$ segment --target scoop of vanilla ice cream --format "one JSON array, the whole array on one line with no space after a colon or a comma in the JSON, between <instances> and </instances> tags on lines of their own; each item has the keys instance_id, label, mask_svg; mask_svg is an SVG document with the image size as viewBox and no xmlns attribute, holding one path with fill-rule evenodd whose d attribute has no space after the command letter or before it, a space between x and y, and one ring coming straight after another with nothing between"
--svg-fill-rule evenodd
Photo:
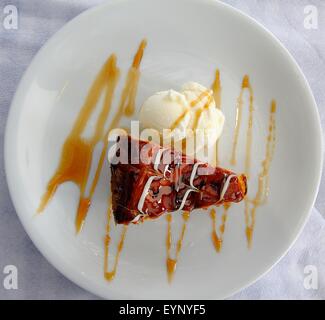
<instances>
[{"instance_id":1,"label":"scoop of vanilla ice cream","mask_svg":"<svg viewBox=\"0 0 325 320\"><path fill-rule=\"evenodd\" d=\"M208 102L208 106L217 107L213 98L213 94L212 90L208 89L202 85L196 82L187 82L182 86L181 90L181 94L183 94L188 102L191 103L196 103L191 107L195 109L199 108L203 108ZM203 97L200 99L198 98Z\"/></svg>"},{"instance_id":2,"label":"scoop of vanilla ice cream","mask_svg":"<svg viewBox=\"0 0 325 320\"><path fill-rule=\"evenodd\" d=\"M189 126L192 130L203 130L204 132L205 141L204 145L210 146L214 144L222 134L225 119L224 115L221 110L216 107L215 101L213 97L213 91L196 82L188 82L183 85L181 92L186 98L190 105L192 115L191 120ZM196 144L196 150L203 146ZM199 111L197 115L197 111Z\"/></svg>"},{"instance_id":3,"label":"scoop of vanilla ice cream","mask_svg":"<svg viewBox=\"0 0 325 320\"><path fill-rule=\"evenodd\" d=\"M149 128L154 129L162 133L164 129L171 129L171 131L167 138L173 137L176 140L183 140L186 136L186 129L188 128L191 117L188 113L190 109L189 104L184 95L176 91L171 89L172 90L158 92L147 99L143 104L141 108L139 118L142 128Z\"/></svg>"},{"instance_id":4,"label":"scoop of vanilla ice cream","mask_svg":"<svg viewBox=\"0 0 325 320\"><path fill-rule=\"evenodd\" d=\"M162 91L155 94L148 98L141 107L139 118L142 128L147 128L154 129L160 132L166 140L172 138L176 141L186 139L187 144L191 144L194 153L205 146L210 146L214 144L220 136L222 132L225 120L223 113L216 106L213 96L213 92L205 87L195 82L189 82L184 84L180 93L174 90ZM203 131L204 139L202 143L197 143L194 137L196 129ZM162 132L165 129L170 129L168 134Z\"/></svg>"}]
</instances>

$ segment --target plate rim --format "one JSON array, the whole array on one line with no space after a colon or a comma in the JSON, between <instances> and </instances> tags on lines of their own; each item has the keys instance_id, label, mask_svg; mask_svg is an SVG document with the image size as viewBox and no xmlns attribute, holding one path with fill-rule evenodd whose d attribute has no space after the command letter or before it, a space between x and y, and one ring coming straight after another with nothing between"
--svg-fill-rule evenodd
<instances>
[{"instance_id":1,"label":"plate rim","mask_svg":"<svg viewBox=\"0 0 325 320\"><path fill-rule=\"evenodd\" d=\"M98 297L102 297L106 299L135 299L127 294L120 295L112 293L104 295L85 278L80 277L79 274L74 273L70 267L56 262L55 258L51 254L47 253L47 249L28 226L27 215L23 213L20 207L18 198L15 194L15 185L10 160L16 153L9 141L15 141L16 132L15 130L16 114L18 115L21 108L17 105L18 97L29 76L33 66L37 62L38 58L51 42L55 41L71 25L89 15L95 14L105 7L117 5L123 2L128 2L133 0L110 0L96 6L89 8L66 23L45 42L33 58L24 73L18 85L9 108L5 131L4 144L4 160L5 174L11 199L17 215L30 239L36 247L50 264L64 276L75 284ZM320 117L315 99L310 86L306 78L299 65L289 51L275 35L254 18L234 7L218 0L192 0L190 1L204 5L218 6L222 9L225 9L250 23L256 28L260 28L268 38L282 50L288 60L297 72L297 76L302 80L306 95L310 101L310 108L313 114L315 128L317 132L319 143L319 158L316 159L318 168L317 169L318 175L314 185L313 195L309 201L308 210L297 226L297 231L293 232L293 239L284 252L264 271L256 275L255 279L248 280L244 286L240 285L230 290L223 298L227 298L244 289L256 282L266 274L285 256L295 243L305 226L309 218L317 197L322 175L324 159L324 140Z\"/></svg>"}]
</instances>

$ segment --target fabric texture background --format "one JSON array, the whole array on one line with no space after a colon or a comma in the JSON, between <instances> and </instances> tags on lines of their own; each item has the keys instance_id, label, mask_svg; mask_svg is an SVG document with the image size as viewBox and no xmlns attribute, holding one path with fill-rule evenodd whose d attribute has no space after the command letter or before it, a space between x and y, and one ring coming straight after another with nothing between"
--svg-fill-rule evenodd
<instances>
[{"instance_id":1,"label":"fabric texture background","mask_svg":"<svg viewBox=\"0 0 325 320\"><path fill-rule=\"evenodd\" d=\"M105 1L96 0L0 0L0 148L3 152L5 126L11 101L21 77L36 53L49 38L68 21L83 11ZM245 12L260 22L281 40L298 62L309 81L317 102L323 126L325 125L325 60L325 0L226 0L225 2ZM297 241L284 258L267 274L254 284L238 293L229 299L325 299L325 181L324 172L319 194L309 220ZM0 283L0 299L97 299L97 297L83 290L64 277L50 265L34 246L24 230L16 214L10 198L5 177L3 154L0 158L0 271L8 264L16 265L19 269L19 290L5 290ZM7 4L16 5L19 13L19 30L6 30L1 23L5 15L3 9ZM304 8L308 5L314 5L319 11L319 25L317 30L308 30L304 28ZM304 268L309 265L314 265L318 270L318 290L304 289Z\"/></svg>"}]
</instances>

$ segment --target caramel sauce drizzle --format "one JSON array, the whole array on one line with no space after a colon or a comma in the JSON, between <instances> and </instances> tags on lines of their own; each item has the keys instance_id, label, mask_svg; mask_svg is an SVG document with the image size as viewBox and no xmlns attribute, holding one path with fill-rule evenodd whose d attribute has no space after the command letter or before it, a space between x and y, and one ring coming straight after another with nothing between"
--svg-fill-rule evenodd
<instances>
[{"instance_id":1,"label":"caramel sauce drizzle","mask_svg":"<svg viewBox=\"0 0 325 320\"><path fill-rule=\"evenodd\" d=\"M258 207L266 203L269 191L269 171L275 148L275 123L276 103L273 99L270 109L270 115L268 131L269 131L266 146L266 153L265 158L262 163L262 168L258 178L258 189L255 198L251 201L247 196L245 199L245 210L244 208L245 216L246 232L247 244L250 249L251 248L254 229L255 225L256 211ZM240 128L242 120L243 98L244 91L248 88L249 94L249 110L248 125L246 135L245 171L248 181L250 176L251 158L252 137L254 104L254 97L252 88L248 76L245 75L242 82L241 92L240 93L237 104L236 120L234 137L231 161L232 166L236 164L236 152Z\"/></svg>"},{"instance_id":2,"label":"caramel sauce drizzle","mask_svg":"<svg viewBox=\"0 0 325 320\"><path fill-rule=\"evenodd\" d=\"M135 102L140 74L139 67L142 60L144 51L147 45L147 41L143 40L140 44L137 52L134 57L132 65L128 72L126 83L124 89L123 89L120 103L119 110L123 110L125 116L130 117L134 114L135 106Z\"/></svg>"},{"instance_id":3,"label":"caramel sauce drizzle","mask_svg":"<svg viewBox=\"0 0 325 320\"><path fill-rule=\"evenodd\" d=\"M214 81L213 82L211 88L213 92L213 96L216 104L216 107L221 110L221 92L222 86L221 88L220 70L218 69L216 69ZM215 151L215 157L214 155L215 163L214 161L215 166L219 165L220 162L219 157L219 138L216 143L214 153Z\"/></svg>"},{"instance_id":4,"label":"caramel sauce drizzle","mask_svg":"<svg viewBox=\"0 0 325 320\"><path fill-rule=\"evenodd\" d=\"M109 251L111 239L110 234L110 227L112 215L111 201L111 197L109 197L108 205L107 218L106 233L105 240L104 245L105 243L104 250L104 276L106 280L111 281L114 279L117 271L118 263L124 244L125 239L127 231L127 226L123 225L117 247L117 251L114 262L112 271L108 271L109 255Z\"/></svg>"},{"instance_id":5,"label":"caramel sauce drizzle","mask_svg":"<svg viewBox=\"0 0 325 320\"><path fill-rule=\"evenodd\" d=\"M123 114L129 117L134 113L135 107L135 102L140 76L139 66L142 60L143 54L147 44L147 40L143 40L140 45L134 57L132 65L129 70L126 82L122 92L121 99L119 105L118 111L115 115L109 127L105 136L104 147L102 151L91 189L95 189L98 181L107 152L108 146L108 137L111 130L117 126ZM123 225L118 244L116 254L112 271L108 271L110 240L110 224L112 213L111 204L112 202L111 195L108 195L108 207L106 231L104 246L104 275L106 280L111 281L114 279L117 271L118 263L124 244L127 231L127 226Z\"/></svg>"},{"instance_id":6,"label":"caramel sauce drizzle","mask_svg":"<svg viewBox=\"0 0 325 320\"><path fill-rule=\"evenodd\" d=\"M208 101L211 101L211 95L209 90L205 90L207 91L202 92L197 98L190 102L190 107L192 108L194 107L206 98L208 98Z\"/></svg>"},{"instance_id":7,"label":"caramel sauce drizzle","mask_svg":"<svg viewBox=\"0 0 325 320\"><path fill-rule=\"evenodd\" d=\"M221 109L221 89L222 89L221 85L220 74L220 70L218 69L216 69L215 76L213 83L211 87L212 91L213 91L213 95L217 108Z\"/></svg>"},{"instance_id":8,"label":"caramel sauce drizzle","mask_svg":"<svg viewBox=\"0 0 325 320\"><path fill-rule=\"evenodd\" d=\"M140 44L136 53L134 57L133 62L128 72L127 80L123 89L118 109L106 133L103 137L102 141L104 145L99 160L96 170L94 178L91 185L89 196L89 204L90 204L99 179L104 162L108 149L108 139L110 131L118 126L123 114L127 116L131 116L131 111L134 112L135 100L139 82L140 74L139 68L142 60L143 54L147 44L147 42L144 38ZM78 212L77 217L77 230L81 231L80 230L86 218L88 212L89 206L83 211Z\"/></svg>"},{"instance_id":9,"label":"caramel sauce drizzle","mask_svg":"<svg viewBox=\"0 0 325 320\"><path fill-rule=\"evenodd\" d=\"M183 223L181 231L180 236L177 242L176 249L175 257L173 260L171 257L172 235L171 227L172 223L172 214L166 214L167 224L166 249L167 249L167 257L166 261L167 275L169 283L171 283L173 279L174 274L176 270L177 264L180 254L182 248L183 240L185 235L188 219L189 221L190 213L186 211L185 210L182 214L183 219Z\"/></svg>"},{"instance_id":10,"label":"caramel sauce drizzle","mask_svg":"<svg viewBox=\"0 0 325 320\"><path fill-rule=\"evenodd\" d=\"M210 216L212 225L211 238L216 251L220 252L222 247L223 241L223 236L225 231L227 218L228 216L228 212L231 206L230 202L223 205L223 212L221 218L221 224L219 228L219 236L217 230L217 222L216 209L210 209ZM213 83L211 87L216 104L217 108L221 110L221 88L220 71L218 68L215 73L215 77ZM215 145L215 153L214 162L215 166L219 165L220 160L219 159L219 138Z\"/></svg>"},{"instance_id":11,"label":"caramel sauce drizzle","mask_svg":"<svg viewBox=\"0 0 325 320\"><path fill-rule=\"evenodd\" d=\"M92 85L85 102L75 122L71 131L64 144L62 149L60 161L56 171L48 183L46 191L41 199L37 212L40 213L44 210L56 191L58 186L65 182L70 181L74 182L79 187L80 193L80 198L78 212L78 216L88 209L90 203L90 199L84 196L86 186L89 174L94 149L97 143L103 138L105 121L110 110L114 91L119 77L119 70L116 65L116 57L113 53L108 59L100 71ZM100 97L105 90L105 97L101 112L96 125L96 131L90 139L82 138L82 134L89 120L95 109ZM77 231L81 229L81 221L76 219Z\"/></svg>"},{"instance_id":12,"label":"caramel sauce drizzle","mask_svg":"<svg viewBox=\"0 0 325 320\"><path fill-rule=\"evenodd\" d=\"M246 234L247 239L248 247L251 247L252 243L253 234L255 225L255 221L256 211L258 207L266 203L268 198L269 190L269 175L270 167L274 154L275 147L276 141L276 131L275 121L276 107L276 103L274 100L271 102L269 119L268 134L266 142L266 146L265 157L263 161L262 160L261 170L258 176L258 188L254 199L250 201L248 198L245 202L245 212ZM250 210L250 204L252 205Z\"/></svg>"},{"instance_id":13,"label":"caramel sauce drizzle","mask_svg":"<svg viewBox=\"0 0 325 320\"><path fill-rule=\"evenodd\" d=\"M171 126L170 130L173 131L181 122L182 121L183 121L189 111L187 108L186 111L185 109L183 113L182 111L182 113L175 121Z\"/></svg>"},{"instance_id":14,"label":"caramel sauce drizzle","mask_svg":"<svg viewBox=\"0 0 325 320\"><path fill-rule=\"evenodd\" d=\"M209 91L207 96L208 98L206 102L202 108L196 110L194 115L195 115L193 127L194 128L196 129L198 127L198 123L203 112L207 109L208 109L212 99L213 98L211 94L210 95ZM204 95L207 92L203 92Z\"/></svg>"},{"instance_id":15,"label":"caramel sauce drizzle","mask_svg":"<svg viewBox=\"0 0 325 320\"><path fill-rule=\"evenodd\" d=\"M256 211L258 207L266 203L269 191L269 172L272 159L274 154L276 138L275 137L275 124L276 102L273 100L271 104L270 111L268 131L269 131L266 143L266 153L265 158L262 162L262 167L258 177L258 189L255 197L253 200L249 200L247 196L245 199L245 213L246 235L248 247L250 248L252 244L252 239L255 225ZM236 153L240 129L242 120L243 104L243 96L246 89L249 91L249 110L248 125L246 135L245 171L248 180L250 175L251 157L252 135L254 104L254 99L253 90L249 81L249 77L245 75L242 81L241 91L237 101L236 114L236 119L234 136L231 159L230 161L232 165L236 165ZM216 213L215 209L210 210L210 215L212 222L212 241L217 252L220 252L222 246L223 236L225 229L228 211L230 207L230 204L225 206L221 220L220 233L219 237L216 231ZM220 73L217 69L212 88L218 107L221 108L221 97L220 92L221 88L220 81ZM216 162L218 165L218 146L216 143Z\"/></svg>"},{"instance_id":16,"label":"caramel sauce drizzle","mask_svg":"<svg viewBox=\"0 0 325 320\"><path fill-rule=\"evenodd\" d=\"M228 216L228 211L230 207L230 204L224 204L223 209L223 211L221 219L221 224L219 228L219 236L218 234L216 225L217 223L216 209L211 209L210 214L211 219L212 223L212 230L211 235L212 241L216 251L220 252L222 247L223 241L223 237L225 230L227 220Z\"/></svg>"},{"instance_id":17,"label":"caramel sauce drizzle","mask_svg":"<svg viewBox=\"0 0 325 320\"><path fill-rule=\"evenodd\" d=\"M205 104L202 109L198 109L194 114L195 117L194 122L193 128L195 129L197 125L199 119L204 109L208 107L212 99L212 97L209 90L205 90L207 91L202 92L197 98L190 102L190 108L193 108L202 101L206 98L207 98L207 102ZM171 126L170 130L173 130L183 121L190 109L186 109L175 121Z\"/></svg>"},{"instance_id":18,"label":"caramel sauce drizzle","mask_svg":"<svg viewBox=\"0 0 325 320\"><path fill-rule=\"evenodd\" d=\"M185 211L182 215L184 220L180 236L177 242L175 258L173 260L171 257L172 234L171 230L172 218L172 214L167 214L166 218L167 220L167 234L166 241L167 257L166 261L167 275L169 283L171 283L173 279L174 274L176 270L178 260L182 247L183 239L185 234L187 222L191 213ZM196 128L199 120L202 113L209 105L212 99L212 96L209 90L206 90L199 95L195 100L191 101L190 106L192 108L196 107L195 106L206 98L207 98L207 101L203 107L195 111L194 115L195 115L193 127ZM171 128L175 129L178 125L185 117L188 111L189 110L185 110L177 120L174 123ZM186 140L182 140L182 149L186 151Z\"/></svg>"},{"instance_id":19,"label":"caramel sauce drizzle","mask_svg":"<svg viewBox=\"0 0 325 320\"><path fill-rule=\"evenodd\" d=\"M85 102L62 148L59 164L54 174L48 183L46 190L41 199L37 212L41 213L46 207L60 185L65 182L72 181L79 187L80 193L79 205L76 217L76 226L77 234L81 230L86 218L101 172L107 153L109 132L117 126L123 116L131 117L135 109L135 103L140 75L139 69L147 43L144 39L140 44L127 75L126 81L120 99L118 109L106 132L104 132L106 121L110 112L115 90L120 76L120 70L117 66L117 57L113 54L109 57L95 79L89 91ZM248 246L251 246L257 208L266 203L269 191L269 172L274 153L276 139L275 134L275 124L276 102L272 101L270 109L269 128L266 145L266 152L258 178L258 190L253 200L245 199L245 211L246 233ZM242 82L241 91L237 101L235 130L230 163L236 165L236 154L243 110L243 96L246 88L249 92L249 114L246 138L245 173L249 179L250 172L254 102L253 92L248 76L245 75ZM107 221L104 245L104 277L109 281L113 280L116 275L119 260L125 241L128 226L123 226L118 242L117 251L111 272L108 267L111 239L110 235L112 215L111 196L108 195ZM190 216L190 212L182 212L183 221L182 228L176 244L175 258L171 258L172 236L172 214L166 214L167 224L166 249L167 254L166 263L168 282L172 281L181 251L188 221ZM224 204L221 219L221 224L217 232L217 218L215 209L210 210L210 215L212 222L212 230L211 235L213 244L217 252L221 251L230 204ZM82 135L100 99L104 93L104 101L96 125L94 134L89 138L83 138ZM100 142L104 143L88 196L84 195L89 177L95 146ZM221 109L221 89L220 72L217 68L213 83L211 87L217 108ZM195 124L196 126L203 110L208 107L212 97L208 90L190 103L191 109L204 99L208 98L205 106L195 112ZM175 122L174 127L185 117L187 111ZM219 162L217 141L216 146L216 166Z\"/></svg>"},{"instance_id":20,"label":"caramel sauce drizzle","mask_svg":"<svg viewBox=\"0 0 325 320\"><path fill-rule=\"evenodd\" d=\"M246 145L245 168L245 173L248 179L250 175L251 151L252 141L252 133L254 105L254 96L253 92L248 75L245 75L242 82L241 91L237 102L236 115L236 119L234 137L233 143L232 154L230 162L232 165L236 165L237 160L236 159L236 152L237 148L240 129L242 120L243 104L243 96L246 89L248 89L249 93L249 111L248 126L246 136Z\"/></svg>"},{"instance_id":21,"label":"caramel sauce drizzle","mask_svg":"<svg viewBox=\"0 0 325 320\"><path fill-rule=\"evenodd\" d=\"M130 116L133 113L140 74L139 68L147 42L143 39L134 57L132 65L129 70L127 80L123 90L118 110L113 119L106 133L104 131L105 124L110 111L115 90L120 75L120 71L116 65L116 56L113 54L109 57L97 76L90 89L84 105L78 115L71 132L67 138L63 146L59 165L55 173L48 183L46 192L44 193L37 211L39 213L43 211L55 193L59 185L70 180L79 186L80 192L80 196L78 209L76 217L76 230L78 234L81 230L87 215L95 189L97 185L105 158L108 144L107 138L110 131L117 126L123 114ZM94 134L90 139L82 138L82 134L97 105L99 98L105 91L105 96L104 103L97 121ZM85 197L85 189L87 184L95 146L101 141L105 142L101 153L96 171L90 188L89 195Z\"/></svg>"},{"instance_id":22,"label":"caramel sauce drizzle","mask_svg":"<svg viewBox=\"0 0 325 320\"><path fill-rule=\"evenodd\" d=\"M42 197L36 213L41 213L45 208L54 195L59 185L68 181L74 182L79 188L80 192L79 204L76 219L76 232L80 232L86 218L101 172L106 155L108 146L108 136L110 131L117 126L123 115L130 117L134 112L136 97L140 75L139 68L147 43L144 39L140 44L128 73L125 85L123 89L118 109L108 129L104 133L106 121L110 112L115 90L120 76L120 71L117 65L117 57L113 54L109 57L95 79L89 91L85 102L79 113L71 131L62 148L60 160L59 164L54 174L47 185L46 191ZM104 274L106 279L110 281L115 277L119 259L124 243L127 230L126 226L123 227L117 247L117 252L112 271L108 271L108 264L110 241L111 201L109 196L109 202L104 251L105 255L104 268ZM83 138L82 135L97 105L102 94L105 94L103 105L96 123L94 134L89 138ZM103 142L104 144L98 163L96 171L90 187L89 195L85 197L85 191L88 180L95 147L99 142Z\"/></svg>"}]
</instances>

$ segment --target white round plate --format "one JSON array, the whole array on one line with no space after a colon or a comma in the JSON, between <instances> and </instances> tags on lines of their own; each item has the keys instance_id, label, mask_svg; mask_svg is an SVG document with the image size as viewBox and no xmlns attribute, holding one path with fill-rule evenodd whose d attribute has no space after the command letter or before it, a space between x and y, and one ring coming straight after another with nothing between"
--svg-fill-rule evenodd
<instances>
[{"instance_id":1,"label":"white round plate","mask_svg":"<svg viewBox=\"0 0 325 320\"><path fill-rule=\"evenodd\" d=\"M302 229L314 202L320 180L322 147L320 124L315 102L305 78L290 54L273 36L255 21L226 5L213 0L115 0L85 12L62 28L37 54L20 83L11 107L6 134L5 155L7 177L12 198L19 217L32 240L47 259L61 272L75 283L101 297L114 299L123 298L224 298L253 282L273 266L286 252ZM270 194L268 203L258 209L252 249L248 250L246 243L243 204L233 205L227 222L222 253L216 253L211 242L211 221L206 211L194 213L189 221L183 247L173 283L168 285L165 268L166 250L165 246L166 222L164 218L129 228L115 280L107 283L103 276L103 257L106 214L106 196L109 183L105 174L100 181L84 230L77 237L73 228L78 196L78 189L70 183L61 186L43 214L35 217L35 211L49 179L56 169L62 145L82 105L92 81L109 54L116 53L122 73L119 92L135 51L143 37L149 41L141 67L142 72L137 99L137 107L153 92L171 88L178 89L185 82L191 80L210 86L216 68L220 68L222 85L222 108L226 116L226 127L220 143L222 166L229 167L229 151L232 140L237 99L243 76L249 74L255 95L252 177L249 187L250 192L256 191L256 180L264 154L270 102L274 98L279 106L276 115L277 144L270 174ZM243 149L244 140L240 140L238 171L243 169ZM179 231L180 217L175 215L174 234ZM116 243L115 227L112 241ZM106 163L105 172L109 169Z\"/></svg>"}]
</instances>

